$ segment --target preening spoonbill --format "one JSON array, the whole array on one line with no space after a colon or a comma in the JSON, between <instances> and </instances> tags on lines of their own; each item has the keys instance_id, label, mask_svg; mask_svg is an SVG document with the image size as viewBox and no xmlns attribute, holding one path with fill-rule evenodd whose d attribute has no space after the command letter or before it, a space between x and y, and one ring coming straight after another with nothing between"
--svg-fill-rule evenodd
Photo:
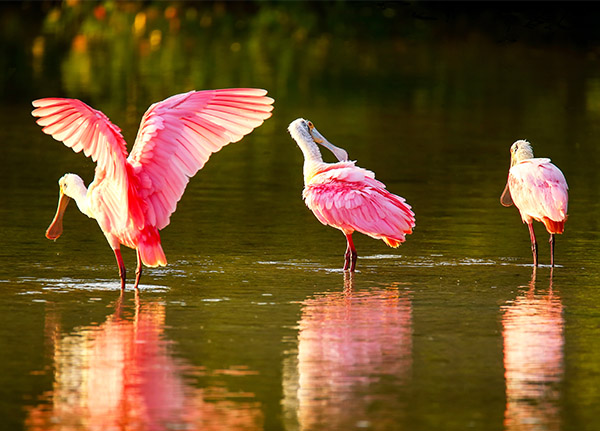
<instances>
[{"instance_id":1,"label":"preening spoonbill","mask_svg":"<svg viewBox=\"0 0 600 431\"><path fill-rule=\"evenodd\" d=\"M415 223L414 213L404 199L387 191L384 184L375 179L373 172L356 166L354 161L349 161L346 151L333 145L321 135L310 121L300 118L289 124L288 131L304 154L304 184L303 197L306 204L322 224L329 225L342 231L347 238L347 248L345 254L344 270L355 271L357 253L352 238L353 231L357 231L376 239L381 239L388 245L395 248L405 241L405 235L411 233ZM317 143L329 149L340 162L331 164L323 162Z\"/></svg>"},{"instance_id":2,"label":"preening spoonbill","mask_svg":"<svg viewBox=\"0 0 600 431\"><path fill-rule=\"evenodd\" d=\"M532 223L536 220L543 223L550 235L551 261L551 266L554 266L554 256L555 234L562 234L567 217L568 197L568 187L565 177L559 168L552 164L549 158L534 158L532 147L526 140L518 140L512 144L510 149L511 157L511 165L506 186L501 196L501 203L505 206L510 206L514 203L520 212L521 218L528 226L530 235L534 266L538 266L538 253L537 244Z\"/></svg>"},{"instance_id":3,"label":"preening spoonbill","mask_svg":"<svg viewBox=\"0 0 600 431\"><path fill-rule=\"evenodd\" d=\"M163 266L167 263L161 244L158 231L167 226L190 178L204 166L210 155L229 143L238 141L271 116L273 99L266 96L266 90L241 88L195 91L175 95L150 106L142 118L135 142L128 156L125 142L118 128L102 113L75 99L47 98L33 101L33 114L43 131L77 152L81 151L97 163L94 181L86 188L82 179L74 174L66 174L59 181L60 192L57 212L46 233L47 238L55 240L62 234L62 218L70 198L75 200L80 211L97 221L114 252L119 268L122 290L125 286L126 272L120 250L120 244L136 249L137 263L135 287L139 285L143 264L150 267Z\"/></svg>"}]
</instances>

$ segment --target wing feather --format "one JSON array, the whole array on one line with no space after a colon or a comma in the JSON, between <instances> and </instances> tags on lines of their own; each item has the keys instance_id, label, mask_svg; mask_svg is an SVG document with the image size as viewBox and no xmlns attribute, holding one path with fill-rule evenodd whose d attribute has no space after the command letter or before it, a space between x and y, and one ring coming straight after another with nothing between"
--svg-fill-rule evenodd
<instances>
[{"instance_id":1,"label":"wing feather","mask_svg":"<svg viewBox=\"0 0 600 431\"><path fill-rule=\"evenodd\" d=\"M512 167L509 174L509 184L511 197L521 214L522 218L526 222L532 218L540 221L546 218L555 221L563 221L567 218L568 200L568 185L562 172L547 159L528 159Z\"/></svg>"},{"instance_id":2,"label":"wing feather","mask_svg":"<svg viewBox=\"0 0 600 431\"><path fill-rule=\"evenodd\" d=\"M405 235L411 232L415 224L414 213L402 197L389 193L383 184L375 179L372 172L354 166L354 162L343 162L324 166L323 170L312 176L310 181L305 187L303 194L306 205L310 208L321 223L337 228L348 233L358 231L377 239L382 239L391 246L396 246L405 240Z\"/></svg>"},{"instance_id":3,"label":"wing feather","mask_svg":"<svg viewBox=\"0 0 600 431\"><path fill-rule=\"evenodd\" d=\"M204 146L195 145L196 135L191 131L187 128L182 128L180 137L179 138L180 144L186 148L190 154L194 159L208 159L211 153L209 149L202 147Z\"/></svg>"},{"instance_id":4,"label":"wing feather","mask_svg":"<svg viewBox=\"0 0 600 431\"><path fill-rule=\"evenodd\" d=\"M126 145L119 128L115 125L101 112L76 99L56 98L35 99L32 103L35 108L31 114L39 119L35 121L43 127L42 131L71 148L76 152L82 152L97 163L95 180L90 187L90 193L94 186L99 186L98 180L106 180L102 186L106 195L91 204L96 206L95 211L102 211L105 207L111 219L106 221L115 226L124 226L127 220L128 200L128 179L126 165L127 152Z\"/></svg>"},{"instance_id":5,"label":"wing feather","mask_svg":"<svg viewBox=\"0 0 600 431\"><path fill-rule=\"evenodd\" d=\"M244 136L260 125L271 116L273 99L266 97L266 91L258 89L223 89L219 90L193 91L173 96L161 102L152 105L144 115L135 143L128 160L141 180L139 184L141 195L149 197L148 222L152 221L154 226L161 229L169 223L169 219L184 191L190 177L196 174L204 165L212 153L216 152L229 143L238 141Z\"/></svg>"},{"instance_id":6,"label":"wing feather","mask_svg":"<svg viewBox=\"0 0 600 431\"><path fill-rule=\"evenodd\" d=\"M188 119L183 123L195 134L194 141L195 143L198 139L198 138L204 141L203 147L211 153L219 151L222 146L220 142L229 141L232 139L227 136L228 131L224 128L201 118L196 119Z\"/></svg>"},{"instance_id":7,"label":"wing feather","mask_svg":"<svg viewBox=\"0 0 600 431\"><path fill-rule=\"evenodd\" d=\"M78 118L66 129L61 133L55 135L55 138L60 141L64 141L69 139L73 139L77 144L75 145L82 145L79 141L78 136L82 134L85 129L85 122L82 118ZM75 146L71 147L76 151L75 150Z\"/></svg>"}]
</instances>

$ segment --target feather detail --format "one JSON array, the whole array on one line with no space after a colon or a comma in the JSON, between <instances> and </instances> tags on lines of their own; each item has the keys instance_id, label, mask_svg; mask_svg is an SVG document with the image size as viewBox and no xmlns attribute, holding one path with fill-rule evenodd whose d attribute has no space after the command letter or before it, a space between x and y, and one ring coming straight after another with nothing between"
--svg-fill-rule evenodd
<instances>
[{"instance_id":1,"label":"feather detail","mask_svg":"<svg viewBox=\"0 0 600 431\"><path fill-rule=\"evenodd\" d=\"M131 153L128 158L125 142L119 129L102 113L75 99L47 98L33 101L33 113L43 131L77 152L82 152L97 163L94 181L90 184L87 195L90 213L94 215L112 247L117 250L119 243L138 249L143 263L148 266L165 265L166 261L160 242L158 231L168 225L170 218L190 178L202 168L212 153L219 151L223 146L241 139L271 116L273 99L266 96L266 90L241 88L190 92L176 95L152 105L143 116Z\"/></svg>"},{"instance_id":2,"label":"feather detail","mask_svg":"<svg viewBox=\"0 0 600 431\"><path fill-rule=\"evenodd\" d=\"M43 132L62 142L76 152L83 151L86 156L97 162L96 173L96 179L89 187L90 198L97 201L89 203L94 207L94 214L107 213L103 218L105 226L118 229L126 228L128 214L128 179L126 165L127 152L125 142L118 127L111 123L109 119L102 113L75 99L49 98L34 100L32 115L38 117L36 122L43 126ZM105 179L110 180L99 189L95 187L98 183L98 179ZM97 190L102 190L107 195L101 199L96 195Z\"/></svg>"},{"instance_id":3,"label":"feather detail","mask_svg":"<svg viewBox=\"0 0 600 431\"><path fill-rule=\"evenodd\" d=\"M383 184L375 179L372 172L355 166L353 162L342 162L334 164L320 163L313 171L303 191L303 195L306 204L313 212L319 221L348 233L357 231L377 239L381 239L392 247L396 247L405 240L405 234L411 233L415 223L414 213L402 197L389 193Z\"/></svg>"},{"instance_id":4,"label":"feather detail","mask_svg":"<svg viewBox=\"0 0 600 431\"><path fill-rule=\"evenodd\" d=\"M139 172L143 172L151 181L140 181L144 196L160 195L159 199L153 198L148 200L150 205L159 205L154 210L156 226L159 230L163 228L169 223L169 219L184 191L189 178L202 168L212 153L216 152L229 143L238 141L271 116L273 99L266 97L265 90L245 89L226 89L186 93L174 96L151 106L144 115L137 138L128 160L134 166L139 166ZM167 173L170 178L168 182L159 180ZM165 169L165 162L169 167Z\"/></svg>"},{"instance_id":5,"label":"feather detail","mask_svg":"<svg viewBox=\"0 0 600 431\"><path fill-rule=\"evenodd\" d=\"M508 181L511 197L515 205L519 210L523 221L528 224L533 219L543 222L549 233L562 233L567 216L568 204L568 185L562 172L546 158L522 160L510 169Z\"/></svg>"}]
</instances>

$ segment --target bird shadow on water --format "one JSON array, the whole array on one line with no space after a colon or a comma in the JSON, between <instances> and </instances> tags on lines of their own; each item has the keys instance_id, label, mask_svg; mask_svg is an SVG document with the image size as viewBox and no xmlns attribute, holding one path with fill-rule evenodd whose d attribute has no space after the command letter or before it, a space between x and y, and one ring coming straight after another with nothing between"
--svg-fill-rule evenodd
<instances>
[{"instance_id":1,"label":"bird shadow on water","mask_svg":"<svg viewBox=\"0 0 600 431\"><path fill-rule=\"evenodd\" d=\"M264 421L260 406L251 392L232 401L233 394L225 387L196 384L197 376L212 376L215 372L197 366L176 354L176 344L168 338L166 321L167 305L161 300L144 300L136 290L133 297L123 292L114 302L108 315L99 321L70 327L61 308L50 302L47 306L44 329L50 364L35 375L52 374L52 387L25 409L26 418L24 424L26 430L109 429L206 429L223 430L234 429L237 424L244 429L261 429Z\"/></svg>"},{"instance_id":2,"label":"bird shadow on water","mask_svg":"<svg viewBox=\"0 0 600 431\"><path fill-rule=\"evenodd\" d=\"M557 430L561 428L560 390L564 373L564 322L562 301L553 282L553 268L550 271L547 289L536 286L538 269L534 266L530 280L527 285L521 286L516 298L501 306L506 395L506 405L504 419L505 430L529 429L529 424L537 424L536 429Z\"/></svg>"},{"instance_id":3,"label":"bird shadow on water","mask_svg":"<svg viewBox=\"0 0 600 431\"><path fill-rule=\"evenodd\" d=\"M343 288L314 293L301 302L301 312L298 324L298 337L284 362L283 380L284 392L284 414L292 429L323 429L336 430L360 428L379 429L391 420L400 423L406 420L406 405L412 372L412 308L411 293L398 283L377 287L358 287L354 273L346 271L343 276Z\"/></svg>"}]
</instances>

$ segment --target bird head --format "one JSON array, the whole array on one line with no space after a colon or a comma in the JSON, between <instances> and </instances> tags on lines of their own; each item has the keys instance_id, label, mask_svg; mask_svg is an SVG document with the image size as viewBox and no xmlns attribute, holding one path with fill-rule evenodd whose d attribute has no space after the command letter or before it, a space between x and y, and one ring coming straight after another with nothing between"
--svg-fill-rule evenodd
<instances>
[{"instance_id":1,"label":"bird head","mask_svg":"<svg viewBox=\"0 0 600 431\"><path fill-rule=\"evenodd\" d=\"M524 140L518 140L513 143L510 149L511 157L511 167L523 160L530 159L534 157L533 152L531 145L528 141Z\"/></svg>"},{"instance_id":2,"label":"bird head","mask_svg":"<svg viewBox=\"0 0 600 431\"><path fill-rule=\"evenodd\" d=\"M314 145L315 143L321 145L331 151L339 161L348 161L348 155L345 150L330 143L324 136L320 134L311 121L299 118L290 123L288 130L292 137L302 149L304 145Z\"/></svg>"},{"instance_id":3,"label":"bird head","mask_svg":"<svg viewBox=\"0 0 600 431\"><path fill-rule=\"evenodd\" d=\"M511 145L510 150L511 157L510 168L511 168L518 163L524 160L533 158L534 157L532 148L529 142L525 140L518 140ZM506 185L500 199L501 204L507 207L513 205L513 202L510 191L510 182L508 179ZM510 179L510 173L509 176Z\"/></svg>"},{"instance_id":4,"label":"bird head","mask_svg":"<svg viewBox=\"0 0 600 431\"><path fill-rule=\"evenodd\" d=\"M48 239L55 240L60 237L63 231L62 221L64 213L71 198L75 196L76 190L82 187L85 188L83 180L77 175L69 173L60 178L58 182L59 186L59 200L57 210L53 220L52 221L46 232L46 236Z\"/></svg>"}]
</instances>

